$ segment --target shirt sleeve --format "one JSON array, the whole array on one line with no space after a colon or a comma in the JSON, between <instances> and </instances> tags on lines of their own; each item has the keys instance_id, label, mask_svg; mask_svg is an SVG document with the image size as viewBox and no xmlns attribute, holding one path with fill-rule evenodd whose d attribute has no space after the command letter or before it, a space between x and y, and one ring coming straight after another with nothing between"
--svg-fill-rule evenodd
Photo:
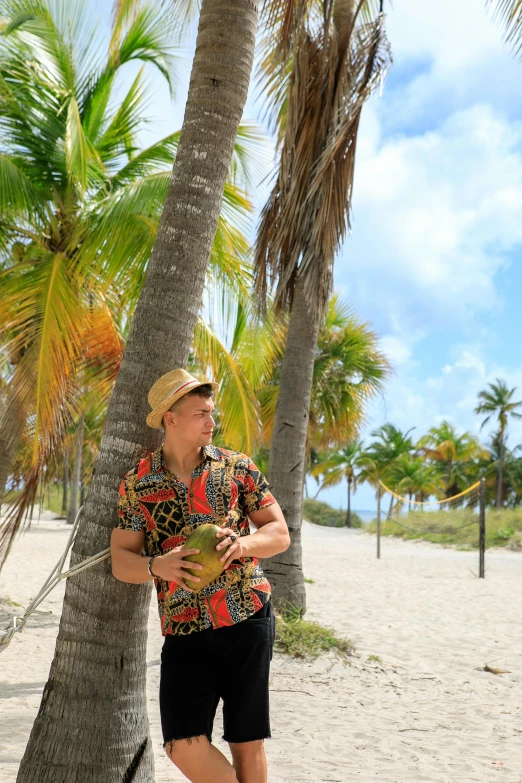
<instances>
[{"instance_id":1,"label":"shirt sleeve","mask_svg":"<svg viewBox=\"0 0 522 783\"><path fill-rule=\"evenodd\" d=\"M247 457L247 468L243 482L242 499L244 510L248 513L252 513L257 511L276 502L276 498L272 494L269 489L269 484L266 478L251 459Z\"/></svg>"},{"instance_id":2,"label":"shirt sleeve","mask_svg":"<svg viewBox=\"0 0 522 783\"><path fill-rule=\"evenodd\" d=\"M117 507L117 522L116 527L120 529L129 530L139 532L145 528L146 520L137 502L132 502L131 497L132 493L129 493L128 477L126 475L120 483Z\"/></svg>"}]
</instances>

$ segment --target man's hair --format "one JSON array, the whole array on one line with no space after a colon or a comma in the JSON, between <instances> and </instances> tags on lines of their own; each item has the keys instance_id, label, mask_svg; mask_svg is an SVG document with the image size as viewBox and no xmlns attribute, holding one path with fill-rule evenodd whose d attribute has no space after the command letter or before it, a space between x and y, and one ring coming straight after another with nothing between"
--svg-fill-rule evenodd
<instances>
[{"instance_id":1,"label":"man's hair","mask_svg":"<svg viewBox=\"0 0 522 783\"><path fill-rule=\"evenodd\" d=\"M168 410L174 412L181 407L182 402L186 397L193 396L198 396L202 397L206 399L212 398L214 394L214 388L209 384L203 384L188 392L175 402L173 404Z\"/></svg>"}]
</instances>

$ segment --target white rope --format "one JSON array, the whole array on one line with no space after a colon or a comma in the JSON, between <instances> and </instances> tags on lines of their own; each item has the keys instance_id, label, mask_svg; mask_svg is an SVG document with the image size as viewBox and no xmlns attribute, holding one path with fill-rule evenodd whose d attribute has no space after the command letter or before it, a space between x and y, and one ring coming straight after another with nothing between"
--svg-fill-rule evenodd
<instances>
[{"instance_id":1,"label":"white rope","mask_svg":"<svg viewBox=\"0 0 522 783\"><path fill-rule=\"evenodd\" d=\"M52 614L52 611L43 611L35 609L61 580L78 573L110 557L110 547L88 558L67 571L62 572L63 567L70 549L74 541L79 523L80 514L83 509L82 505L78 511L64 552L39 592L22 615L13 617L4 630L0 630L0 652L6 649L16 632L21 632L30 614L38 614L45 615Z\"/></svg>"}]
</instances>

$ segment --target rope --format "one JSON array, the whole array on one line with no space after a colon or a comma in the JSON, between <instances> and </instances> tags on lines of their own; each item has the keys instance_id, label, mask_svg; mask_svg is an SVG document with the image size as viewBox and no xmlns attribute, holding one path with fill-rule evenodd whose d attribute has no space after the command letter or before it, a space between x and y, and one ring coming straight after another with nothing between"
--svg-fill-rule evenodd
<instances>
[{"instance_id":1,"label":"rope","mask_svg":"<svg viewBox=\"0 0 522 783\"><path fill-rule=\"evenodd\" d=\"M412 531L416 533L439 533L444 534L449 533L453 533L458 531L473 524L478 524L478 520L474 520L459 527L455 528L446 528L442 529L432 526L431 528L427 528L423 529L411 527L399 522L395 519L390 520L391 521L402 527Z\"/></svg>"},{"instance_id":2,"label":"rope","mask_svg":"<svg viewBox=\"0 0 522 783\"><path fill-rule=\"evenodd\" d=\"M473 490L480 486L480 480L473 485L460 493L449 498L433 501L420 501L410 500L397 494L388 487L379 479L379 484L390 494L397 499L406 503L410 503L416 505L432 505L437 502L439 505L453 501L469 493Z\"/></svg>"},{"instance_id":3,"label":"rope","mask_svg":"<svg viewBox=\"0 0 522 783\"><path fill-rule=\"evenodd\" d=\"M78 511L64 552L38 594L21 616L14 616L4 630L0 630L0 652L6 649L16 632L22 632L28 617L32 614L50 615L53 611L43 611L35 609L60 581L76 574L110 557L110 547L97 554L90 557L66 571L62 572L64 564L75 537L79 524L79 520L83 505Z\"/></svg>"}]
</instances>

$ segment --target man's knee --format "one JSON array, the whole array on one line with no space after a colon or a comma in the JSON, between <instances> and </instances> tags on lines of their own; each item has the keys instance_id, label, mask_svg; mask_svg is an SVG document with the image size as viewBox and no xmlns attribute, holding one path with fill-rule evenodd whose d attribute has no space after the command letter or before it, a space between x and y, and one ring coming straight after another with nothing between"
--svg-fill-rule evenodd
<instances>
[{"instance_id":1,"label":"man's knee","mask_svg":"<svg viewBox=\"0 0 522 783\"><path fill-rule=\"evenodd\" d=\"M254 756L264 751L264 744L263 740L254 740L254 741L234 743L233 742L229 742L230 749L233 756L242 757L249 757Z\"/></svg>"}]
</instances>

